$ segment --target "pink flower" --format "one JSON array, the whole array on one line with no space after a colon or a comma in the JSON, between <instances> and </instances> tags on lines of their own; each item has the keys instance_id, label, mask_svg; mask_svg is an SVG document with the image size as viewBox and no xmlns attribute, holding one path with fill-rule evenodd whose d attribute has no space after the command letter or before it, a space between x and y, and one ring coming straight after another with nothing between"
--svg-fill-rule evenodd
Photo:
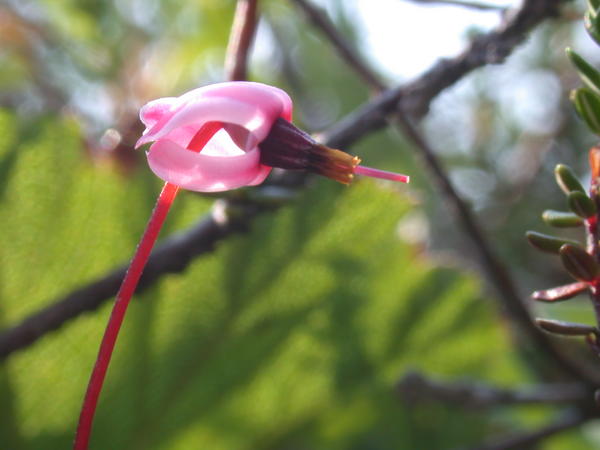
<instances>
[{"instance_id":1,"label":"pink flower","mask_svg":"<svg viewBox=\"0 0 600 450\"><path fill-rule=\"evenodd\" d=\"M198 88L178 97L161 98L148 103L140 110L140 118L147 128L135 147L153 142L147 154L149 166L156 175L166 181L189 190L205 192L218 192L262 183L272 168L261 163L259 144L267 137L275 121L280 118L290 121L292 114L292 101L284 91L264 84L251 82L227 82ZM203 148L193 148L196 135L200 135L205 126L216 123L221 128Z\"/></svg>"},{"instance_id":2,"label":"pink flower","mask_svg":"<svg viewBox=\"0 0 600 450\"><path fill-rule=\"evenodd\" d=\"M226 82L196 89L176 98L162 98L148 103L140 110L140 118L147 127L143 135L138 141L136 147L153 142L147 154L149 166L157 176L170 183L189 190L205 192L218 192L262 183L273 167L314 172L348 185L357 174L408 183L408 176L360 166L360 158L318 143L309 135L291 124L292 101L284 91L264 84L249 82Z\"/></svg>"}]
</instances>

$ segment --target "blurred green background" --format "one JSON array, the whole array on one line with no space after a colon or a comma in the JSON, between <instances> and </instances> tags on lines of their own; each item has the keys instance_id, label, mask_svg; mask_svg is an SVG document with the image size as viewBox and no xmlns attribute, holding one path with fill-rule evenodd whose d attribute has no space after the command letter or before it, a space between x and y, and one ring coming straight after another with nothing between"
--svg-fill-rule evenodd
<instances>
[{"instance_id":1,"label":"blurred green background","mask_svg":"<svg viewBox=\"0 0 600 450\"><path fill-rule=\"evenodd\" d=\"M352 149L368 165L411 174L413 181L409 187L360 180L349 188L319 179L285 207L257 219L248 233L227 239L212 252L197 259L181 274L167 276L132 302L97 412L91 449L443 449L474 445L492 436L546 424L557 411L546 407L496 408L482 412L431 401L410 405L394 390L399 379L410 370L420 370L437 379L471 379L514 388L540 380L521 356L488 291L463 237L399 134L390 128L370 135ZM161 185L130 146L141 132L136 110L146 101L224 79L223 60L235 4L231 1L3 1L0 10L0 327L9 327L126 261L136 246ZM564 199L552 179L552 168L560 160L586 175L586 150L594 139L575 118L565 94L578 82L562 51L570 44L592 61L600 60L582 34L579 5L570 5L561 18L543 27L501 67L484 68L438 97L423 124L431 143L438 149L461 193L468 199L522 287L522 294L569 281L553 259L537 255L524 244L523 231L532 227L544 231L538 216L544 208L564 209ZM0 449L69 449L86 385L110 310L109 304L75 319L9 358L0 366ZM296 121L311 131L323 130L368 99L369 92L290 4L273 0L261 2L263 15L250 67L250 79L281 86L294 97ZM211 208L214 199L185 191L178 198L161 236L186 229ZM320 1L342 32L367 54L365 27L354 2ZM542 449L589 448L599 444L597 427L592 423L544 442ZM579 301L541 310L542 316L593 322L587 303ZM372 58L392 84L399 82L381 61ZM464 29L464 40L483 30Z\"/></svg>"}]
</instances>

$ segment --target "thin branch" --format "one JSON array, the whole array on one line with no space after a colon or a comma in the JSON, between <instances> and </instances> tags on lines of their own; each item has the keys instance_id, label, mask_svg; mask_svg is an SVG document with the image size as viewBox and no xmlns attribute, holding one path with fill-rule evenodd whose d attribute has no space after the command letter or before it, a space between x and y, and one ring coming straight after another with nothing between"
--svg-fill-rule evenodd
<instances>
[{"instance_id":1,"label":"thin branch","mask_svg":"<svg viewBox=\"0 0 600 450\"><path fill-rule=\"evenodd\" d=\"M257 0L238 0L226 54L225 69L227 79L234 81L247 80L247 63L249 51L253 40L257 23Z\"/></svg>"},{"instance_id":2,"label":"thin branch","mask_svg":"<svg viewBox=\"0 0 600 450\"><path fill-rule=\"evenodd\" d=\"M445 6L445 5L462 7L472 9L483 11L504 11L507 9L505 6L483 2L463 0L408 0L412 2L423 5L428 5Z\"/></svg>"},{"instance_id":3,"label":"thin branch","mask_svg":"<svg viewBox=\"0 0 600 450\"><path fill-rule=\"evenodd\" d=\"M580 426L593 418L592 414L583 414L575 412L569 412L551 424L535 430L498 438L497 440L471 448L471 450L498 450L521 449L529 449L533 448L543 440L562 432Z\"/></svg>"},{"instance_id":4,"label":"thin branch","mask_svg":"<svg viewBox=\"0 0 600 450\"><path fill-rule=\"evenodd\" d=\"M335 26L329 19L325 12L305 0L292 0L303 11L310 22L324 33L336 49L338 54L356 73L369 87L375 91L381 91L385 89L385 86L374 72L368 68L367 64L362 59L359 54L343 36L336 30Z\"/></svg>"},{"instance_id":5,"label":"thin branch","mask_svg":"<svg viewBox=\"0 0 600 450\"><path fill-rule=\"evenodd\" d=\"M559 7L568 0L525 0L521 8L513 14L507 14L505 22L496 29L475 38L464 52L453 58L440 60L428 70L412 82L387 90L351 113L326 131L322 136L335 148L345 148L357 141L367 134L382 128L387 124L387 116L397 110L404 111L405 115L412 119L420 119L428 112L431 101L441 92L455 83L474 70L485 65L502 63L515 47L526 39L527 33L547 18L557 16Z\"/></svg>"},{"instance_id":6,"label":"thin branch","mask_svg":"<svg viewBox=\"0 0 600 450\"><path fill-rule=\"evenodd\" d=\"M500 405L531 404L559 404L564 403L571 404L589 400L592 396L591 392L584 384L570 383L556 383L542 384L516 390L497 388L479 382L465 381L444 382L430 379L417 372L412 372L405 375L396 386L396 390L405 402L414 403L430 400L445 402L464 408L480 409L494 407Z\"/></svg>"},{"instance_id":7,"label":"thin branch","mask_svg":"<svg viewBox=\"0 0 600 450\"><path fill-rule=\"evenodd\" d=\"M475 68L488 63L498 63L524 38L524 34L545 18L555 15L557 7L564 0L529 0L523 5L523 9L501 28L480 37L464 53L453 59L441 61L414 81L406 85L386 91L335 125L323 135L322 142L329 147L346 148L369 133L377 130L386 123L386 116L395 111L401 98L401 106L414 116L427 111L431 99ZM0 334L0 360L15 351L26 347L49 331L56 329L83 312L95 309L105 300L116 294L124 269L117 270L92 282ZM242 228L247 228L259 209L254 202L248 200L239 207L250 212L237 215L235 223L218 223L210 214L185 234L167 240L152 253L145 274L140 281L140 289L146 288L165 274L184 270L192 258L212 250L217 242ZM258 192L278 186L296 186L302 183L302 177L294 173L271 178L270 185L254 189ZM529 19L522 17L531 15Z\"/></svg>"}]
</instances>

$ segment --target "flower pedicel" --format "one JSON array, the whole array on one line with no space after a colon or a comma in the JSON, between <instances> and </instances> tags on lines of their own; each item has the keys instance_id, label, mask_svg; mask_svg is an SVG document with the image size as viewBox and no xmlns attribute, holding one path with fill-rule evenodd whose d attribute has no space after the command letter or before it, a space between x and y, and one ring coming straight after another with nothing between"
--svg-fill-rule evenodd
<instances>
[{"instance_id":1,"label":"flower pedicel","mask_svg":"<svg viewBox=\"0 0 600 450\"><path fill-rule=\"evenodd\" d=\"M273 167L314 172L345 184L350 183L356 174L408 183L408 176L361 166L359 158L317 143L307 134L290 123L292 116L292 101L285 92L275 87L253 82L226 82L196 89L176 98L162 98L148 103L140 110L140 118L147 128L135 147L152 143L147 153L148 163L152 171L166 182L120 288L105 332L87 390L79 420L74 446L76 450L87 449L96 406L112 353L128 305L166 216L179 188L202 192L219 192L262 183Z\"/></svg>"}]
</instances>

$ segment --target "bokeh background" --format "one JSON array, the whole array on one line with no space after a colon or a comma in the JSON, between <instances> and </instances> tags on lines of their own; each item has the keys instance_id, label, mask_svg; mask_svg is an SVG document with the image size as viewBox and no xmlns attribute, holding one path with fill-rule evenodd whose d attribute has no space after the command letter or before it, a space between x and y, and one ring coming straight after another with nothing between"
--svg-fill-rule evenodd
<instances>
[{"instance_id":1,"label":"bokeh background","mask_svg":"<svg viewBox=\"0 0 600 450\"><path fill-rule=\"evenodd\" d=\"M367 165L411 174L410 187L360 180L349 188L316 178L278 210L259 216L246 233L227 238L210 253L194 260L183 273L165 276L132 302L97 412L91 449L443 449L474 445L496 435L546 425L558 409L540 406L498 407L475 411L438 401L408 402L395 389L400 378L414 370L440 380L477 380L509 389L547 380L534 372L499 312L470 247L399 132L390 127L369 135L351 149ZM2 0L0 12L0 326L6 329L127 261L137 244L162 183L148 171L143 153L130 150L142 130L136 112L145 101L225 79L223 62L235 5L233 1L201 0L28 1ZM544 208L564 209L564 200L553 180L554 164L565 161L586 177L586 150L595 140L573 113L567 94L579 82L563 51L570 45L592 62L600 62L600 53L586 37L581 20L583 4L571 3L558 18L539 27L504 65L480 69L440 95L421 124L461 194L469 201L524 294L569 281L555 260L528 249L522 233L529 228L547 231L538 216ZM70 447L84 391L111 306L108 301L99 309L76 318L5 360L0 367L0 448L14 450L62 449ZM471 37L496 26L512 4L493 3L487 10L395 0L320 0L330 19L392 86L412 79L441 57L457 54ZM261 21L250 61L250 79L281 86L295 99L295 121L309 131L323 131L367 100L370 92L290 2L263 0ZM186 192L179 195L162 234L167 237L190 227L213 206L215 197ZM600 445L600 427L593 422L547 440L540 449L585 449ZM594 323L586 298L537 310L541 316Z\"/></svg>"}]
</instances>

